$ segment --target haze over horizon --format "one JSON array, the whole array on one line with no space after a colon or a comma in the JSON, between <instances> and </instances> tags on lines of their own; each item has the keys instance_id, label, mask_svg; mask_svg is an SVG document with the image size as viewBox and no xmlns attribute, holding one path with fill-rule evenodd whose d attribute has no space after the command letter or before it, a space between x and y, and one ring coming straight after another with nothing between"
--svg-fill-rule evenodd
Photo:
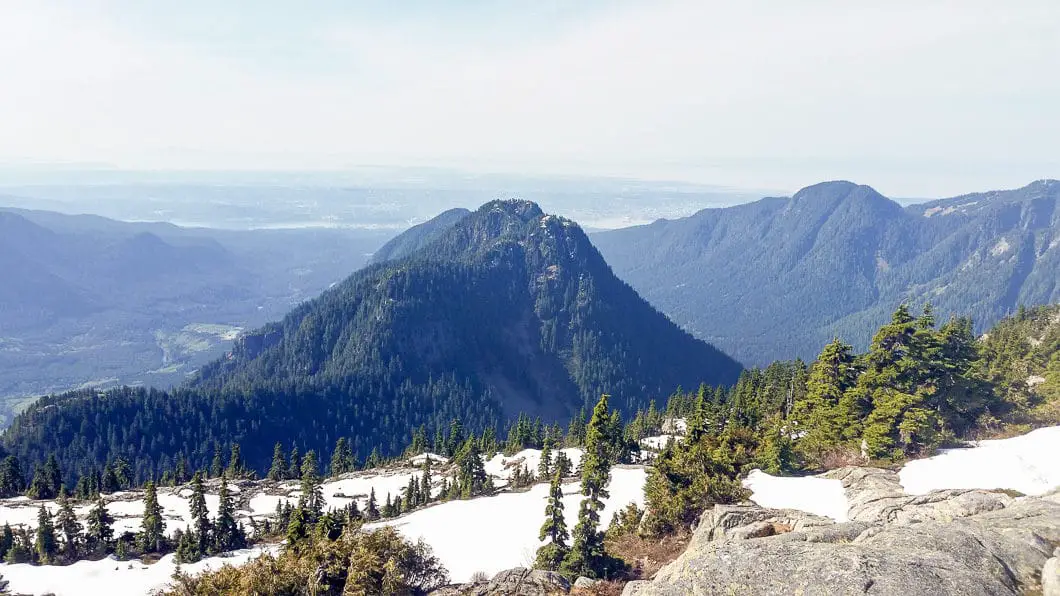
<instances>
[{"instance_id":1,"label":"haze over horizon","mask_svg":"<svg viewBox=\"0 0 1060 596\"><path fill-rule=\"evenodd\" d=\"M502 3L493 1L389 4L329 2L299 7L277 2L164 2L147 5L126 0L2 0L0 53L20 58L0 62L6 92L0 98L0 112L19 116L0 120L0 164L5 171L40 171L39 164L95 164L129 171L339 171L366 164L443 168L469 172L683 181L740 188L794 190L818 181L843 178L872 186L887 196L926 198L1021 186L1035 179L1060 176L1060 156L1052 146L1060 130L1060 81L1050 75L1060 64L1060 37L1052 35L1060 4L1047 0L1004 5L989 2L905 1L869 6L826 0L798 4L759 0L734 5L717 2Z\"/></svg>"}]
</instances>

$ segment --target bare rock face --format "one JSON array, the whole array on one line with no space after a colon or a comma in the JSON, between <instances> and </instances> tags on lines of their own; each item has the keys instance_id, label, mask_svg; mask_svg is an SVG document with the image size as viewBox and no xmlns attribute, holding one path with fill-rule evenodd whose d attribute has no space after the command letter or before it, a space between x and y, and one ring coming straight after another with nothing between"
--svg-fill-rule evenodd
<instances>
[{"instance_id":1,"label":"bare rock face","mask_svg":"<svg viewBox=\"0 0 1060 596\"><path fill-rule=\"evenodd\" d=\"M844 594L922 596L953 595L987 596L1056 590L1054 549L1060 546L1060 501L1052 495L1041 498L1015 498L999 492L972 490L940 491L920 496L904 495L893 471L846 467L828 474L843 481L850 503L849 522L839 524L806 513L763 509L752 505L718 506L704 514L685 554L663 569L649 582L632 582L625 587L624 595L711 595L798 594L802 596Z\"/></svg>"},{"instance_id":2,"label":"bare rock face","mask_svg":"<svg viewBox=\"0 0 1060 596\"><path fill-rule=\"evenodd\" d=\"M571 586L568 580L558 573L550 571L514 568L497 573L489 582L446 587L433 591L431 596L549 596L569 593Z\"/></svg>"},{"instance_id":3,"label":"bare rock face","mask_svg":"<svg viewBox=\"0 0 1060 596\"><path fill-rule=\"evenodd\" d=\"M1042 590L1043 596L1060 596L1060 546L1053 553L1054 556L1047 561L1042 571Z\"/></svg>"}]
</instances>

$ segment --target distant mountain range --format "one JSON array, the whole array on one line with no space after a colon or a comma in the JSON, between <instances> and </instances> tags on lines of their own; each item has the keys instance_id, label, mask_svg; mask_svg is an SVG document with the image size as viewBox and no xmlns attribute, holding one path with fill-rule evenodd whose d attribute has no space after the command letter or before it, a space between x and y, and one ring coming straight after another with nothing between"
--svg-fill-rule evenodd
<instances>
[{"instance_id":1,"label":"distant mountain range","mask_svg":"<svg viewBox=\"0 0 1060 596\"><path fill-rule=\"evenodd\" d=\"M1060 180L1040 180L1019 189L972 194L902 207L869 187L848 182L827 182L802 189L792 197L764 199L735 207L703 210L689 217L594 234L593 241L619 276L682 327L751 365L799 356L811 360L833 335L864 348L873 332L902 301L918 306L930 301L941 318L953 314L971 315L982 330L1019 306L1060 302Z\"/></svg>"},{"instance_id":2,"label":"distant mountain range","mask_svg":"<svg viewBox=\"0 0 1060 596\"><path fill-rule=\"evenodd\" d=\"M384 232L333 230L281 230L233 231L186 228L156 223L126 223L94 216L0 208L0 405L0 418L23 396L70 389L85 384L147 383L162 387L181 382L199 365L221 355L241 329L256 327L317 294L361 266L388 235Z\"/></svg>"},{"instance_id":3,"label":"distant mountain range","mask_svg":"<svg viewBox=\"0 0 1060 596\"><path fill-rule=\"evenodd\" d=\"M362 458L374 447L392 453L404 447L415 428L442 429L455 417L474 430L495 426L523 412L550 421L564 421L608 392L614 406L630 414L653 398L663 400L679 386L734 383L742 368L733 359L677 327L617 278L577 223L545 213L528 201L494 201L471 213L440 220L444 225L418 227L389 245L390 260L371 265L276 322L241 336L231 354L203 367L199 375L174 393L120 390L101 397L93 391L42 399L16 419L4 442L30 462L55 449L69 465L90 466L121 452L142 469L156 469L181 451L197 466L209 462L214 441L239 442L248 461L259 468L268 462L275 441L329 453L336 437L349 435ZM86 430L79 420L97 421Z\"/></svg>"}]
</instances>

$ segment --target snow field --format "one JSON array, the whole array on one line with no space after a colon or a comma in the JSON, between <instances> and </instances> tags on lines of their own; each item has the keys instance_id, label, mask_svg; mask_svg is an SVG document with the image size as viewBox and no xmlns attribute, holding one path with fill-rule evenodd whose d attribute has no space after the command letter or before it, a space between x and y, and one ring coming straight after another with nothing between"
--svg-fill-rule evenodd
<instances>
[{"instance_id":1,"label":"snow field","mask_svg":"<svg viewBox=\"0 0 1060 596\"><path fill-rule=\"evenodd\" d=\"M841 481L810 476L804 477L775 477L756 469L751 472L743 482L744 487L752 491L751 500L763 508L793 509L831 518L838 522L848 521L847 515L849 507Z\"/></svg>"},{"instance_id":2,"label":"snow field","mask_svg":"<svg viewBox=\"0 0 1060 596\"><path fill-rule=\"evenodd\" d=\"M540 482L525 492L505 493L463 501L453 501L425 508L396 519L367 526L391 525L412 541L421 539L432 547L435 554L449 571L452 582L467 582L474 573L481 571L491 576L500 571L519 566L530 566L541 543L536 537L543 522L548 493L548 485ZM632 502L643 508L643 489L647 472L642 468L613 468L611 481L607 488L610 494L601 517L601 526L606 528L614 514ZM580 482L563 485L564 514L569 531L574 529L581 499Z\"/></svg>"},{"instance_id":3,"label":"snow field","mask_svg":"<svg viewBox=\"0 0 1060 596\"><path fill-rule=\"evenodd\" d=\"M504 482L495 482L496 486L503 486L507 484L516 469L525 465L530 472L536 475L541 456L541 449L525 449L511 456L505 456L501 452L483 463L486 473ZM572 461L572 469L576 469L581 460L582 450L578 448L565 448L560 450ZM553 452L551 461L555 462L556 452ZM547 481L544 479L537 479L541 482Z\"/></svg>"},{"instance_id":4,"label":"snow field","mask_svg":"<svg viewBox=\"0 0 1060 596\"><path fill-rule=\"evenodd\" d=\"M168 554L152 565L145 565L138 561L119 561L110 557L97 561L82 560L67 566L34 566L26 564L10 565L0 563L0 572L10 583L9 588L12 592L38 594L52 593L58 596L79 596L87 594L105 594L109 596L141 596L162 588L171 582L171 576L177 567L173 554ZM240 565L267 552L276 552L279 546L272 545L236 551L227 557L211 557L195 563L180 566L182 571L193 574L209 569L219 569L223 564Z\"/></svg>"},{"instance_id":5,"label":"snow field","mask_svg":"<svg viewBox=\"0 0 1060 596\"><path fill-rule=\"evenodd\" d=\"M1013 489L1028 495L1042 495L1060 486L1060 426L1039 429L1023 435L1007 439L979 441L973 448L946 449L934 457L908 462L899 473L902 486L907 493L917 495L943 489Z\"/></svg>"}]
</instances>

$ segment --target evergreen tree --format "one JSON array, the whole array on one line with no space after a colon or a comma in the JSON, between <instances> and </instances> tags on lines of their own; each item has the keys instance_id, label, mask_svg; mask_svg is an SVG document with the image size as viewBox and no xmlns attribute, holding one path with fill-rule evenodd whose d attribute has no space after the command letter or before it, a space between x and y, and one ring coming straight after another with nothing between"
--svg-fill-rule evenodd
<instances>
[{"instance_id":1,"label":"evergreen tree","mask_svg":"<svg viewBox=\"0 0 1060 596\"><path fill-rule=\"evenodd\" d=\"M16 496L22 493L25 488L25 482L18 459L13 455L9 455L0 462L0 498L8 498Z\"/></svg>"},{"instance_id":2,"label":"evergreen tree","mask_svg":"<svg viewBox=\"0 0 1060 596\"><path fill-rule=\"evenodd\" d=\"M837 338L825 346L818 358L810 368L805 396L794 403L792 415L799 431L802 435L799 441L799 449L811 458L817 459L843 441L844 431L858 425L856 412L844 410L850 404L842 398L856 383L857 374L850 346L841 342Z\"/></svg>"},{"instance_id":3,"label":"evergreen tree","mask_svg":"<svg viewBox=\"0 0 1060 596\"><path fill-rule=\"evenodd\" d=\"M567 541L569 537L563 512L562 478L557 468L553 475L551 481L549 495L545 512L545 520L539 532L538 541L550 541L538 549L536 554L535 567L540 569L557 570L569 552Z\"/></svg>"},{"instance_id":4,"label":"evergreen tree","mask_svg":"<svg viewBox=\"0 0 1060 596\"><path fill-rule=\"evenodd\" d=\"M5 556L4 561L9 564L28 563L32 561L35 553L33 544L26 528L20 528L14 532L12 544Z\"/></svg>"},{"instance_id":5,"label":"evergreen tree","mask_svg":"<svg viewBox=\"0 0 1060 596\"><path fill-rule=\"evenodd\" d=\"M287 475L288 467L283 448L280 442L277 442L274 447L273 455L271 465L267 475L267 479L275 481L283 480Z\"/></svg>"},{"instance_id":6,"label":"evergreen tree","mask_svg":"<svg viewBox=\"0 0 1060 596\"><path fill-rule=\"evenodd\" d=\"M144 513L141 525L141 531L138 537L141 550L145 552L161 552L165 545L165 522L163 518L163 510L158 501L156 486L152 481L147 481L144 490Z\"/></svg>"},{"instance_id":7,"label":"evergreen tree","mask_svg":"<svg viewBox=\"0 0 1060 596\"><path fill-rule=\"evenodd\" d=\"M8 552L14 544L15 538L9 523L5 522L3 527L0 531L0 561L5 560Z\"/></svg>"},{"instance_id":8,"label":"evergreen tree","mask_svg":"<svg viewBox=\"0 0 1060 596\"><path fill-rule=\"evenodd\" d=\"M537 470L538 477L542 479L549 478L551 475L552 461L552 456L550 444L546 440L540 455L540 459Z\"/></svg>"},{"instance_id":9,"label":"evergreen tree","mask_svg":"<svg viewBox=\"0 0 1060 596\"><path fill-rule=\"evenodd\" d=\"M102 496L97 496L95 505L90 511L87 518L86 537L89 549L95 553L102 553L107 551L114 532L112 526L114 519L109 513Z\"/></svg>"},{"instance_id":10,"label":"evergreen tree","mask_svg":"<svg viewBox=\"0 0 1060 596\"><path fill-rule=\"evenodd\" d=\"M246 472L246 468L241 455L241 449L239 443L233 443L231 447L231 452L228 466L226 470L226 475L230 478L239 478L244 476Z\"/></svg>"},{"instance_id":11,"label":"evergreen tree","mask_svg":"<svg viewBox=\"0 0 1060 596\"><path fill-rule=\"evenodd\" d=\"M488 486L488 476L485 471L484 463L479 452L477 443L472 436L467 440L457 456L457 463L459 471L460 498L468 498L487 492Z\"/></svg>"},{"instance_id":12,"label":"evergreen tree","mask_svg":"<svg viewBox=\"0 0 1060 596\"><path fill-rule=\"evenodd\" d=\"M111 463L105 465L101 480L100 490L104 493L112 493L120 490L120 487L117 476Z\"/></svg>"},{"instance_id":13,"label":"evergreen tree","mask_svg":"<svg viewBox=\"0 0 1060 596\"><path fill-rule=\"evenodd\" d=\"M608 395L604 394L596 405L585 433L584 452L582 459L582 499L579 510L578 521L573 531L571 548L561 566L562 573L570 577L584 576L592 578L605 578L624 567L621 562L607 555L604 546L604 534L599 531L600 513L604 507L603 499L607 497L606 485L609 481L613 440L609 435L612 430L612 419L608 409Z\"/></svg>"},{"instance_id":14,"label":"evergreen tree","mask_svg":"<svg viewBox=\"0 0 1060 596\"><path fill-rule=\"evenodd\" d=\"M297 550L301 548L309 537L311 526L307 513L301 506L292 511L286 534L287 548Z\"/></svg>"},{"instance_id":15,"label":"evergreen tree","mask_svg":"<svg viewBox=\"0 0 1060 596\"><path fill-rule=\"evenodd\" d=\"M370 489L370 494L366 505L365 514L366 521L374 521L380 519L380 513L377 502L374 487Z\"/></svg>"},{"instance_id":16,"label":"evergreen tree","mask_svg":"<svg viewBox=\"0 0 1060 596\"><path fill-rule=\"evenodd\" d=\"M431 460L429 455L425 455L422 467L422 473L420 481L420 485L422 493L422 503L429 503L432 499L432 487L431 464Z\"/></svg>"},{"instance_id":17,"label":"evergreen tree","mask_svg":"<svg viewBox=\"0 0 1060 596\"><path fill-rule=\"evenodd\" d=\"M365 462L365 469L373 469L381 465L381 457L376 447L374 446Z\"/></svg>"},{"instance_id":18,"label":"evergreen tree","mask_svg":"<svg viewBox=\"0 0 1060 596\"><path fill-rule=\"evenodd\" d=\"M212 525L208 516L208 510L205 498L205 491L201 472L196 472L192 479L192 494L189 499L189 507L192 520L192 529L188 534L188 541L194 544L194 551L187 551L183 559L189 563L210 553L211 546L214 542L212 534Z\"/></svg>"},{"instance_id":19,"label":"evergreen tree","mask_svg":"<svg viewBox=\"0 0 1060 596\"><path fill-rule=\"evenodd\" d=\"M301 468L301 493L298 507L306 510L310 524L315 523L323 512L324 502L318 463L315 451L310 450L304 456Z\"/></svg>"},{"instance_id":20,"label":"evergreen tree","mask_svg":"<svg viewBox=\"0 0 1060 596\"><path fill-rule=\"evenodd\" d=\"M38 511L38 523L36 531L35 551L38 561L42 564L50 564L55 562L58 549L57 540L53 519L49 510L42 503Z\"/></svg>"},{"instance_id":21,"label":"evergreen tree","mask_svg":"<svg viewBox=\"0 0 1060 596\"><path fill-rule=\"evenodd\" d=\"M287 472L287 479L294 480L301 478L301 471L302 459L299 454L297 446L292 445L289 460L289 468Z\"/></svg>"},{"instance_id":22,"label":"evergreen tree","mask_svg":"<svg viewBox=\"0 0 1060 596\"><path fill-rule=\"evenodd\" d=\"M336 442L330 463L330 471L331 475L339 475L355 471L356 467L356 463L348 441L345 437L340 437ZM425 444L425 438L422 443Z\"/></svg>"},{"instance_id":23,"label":"evergreen tree","mask_svg":"<svg viewBox=\"0 0 1060 596\"><path fill-rule=\"evenodd\" d=\"M227 479L222 476L219 494L219 504L217 517L214 524L213 539L214 547L216 552L224 552L245 547L246 538L242 529L235 520L235 510L233 500L228 487Z\"/></svg>"},{"instance_id":24,"label":"evergreen tree","mask_svg":"<svg viewBox=\"0 0 1060 596\"><path fill-rule=\"evenodd\" d=\"M113 467L113 471L116 484L116 490L126 490L132 487L133 481L133 476L131 466L124 457L119 456L114 460Z\"/></svg>"},{"instance_id":25,"label":"evergreen tree","mask_svg":"<svg viewBox=\"0 0 1060 596\"><path fill-rule=\"evenodd\" d=\"M79 557L82 539L82 527L78 520L69 500L64 491L60 496L58 502L59 508L57 519L58 529L64 539L60 549L60 554L63 560L70 562L76 561Z\"/></svg>"},{"instance_id":26,"label":"evergreen tree","mask_svg":"<svg viewBox=\"0 0 1060 596\"><path fill-rule=\"evenodd\" d=\"M224 471L224 466L222 453L222 449L220 443L215 441L214 444L214 452L210 470L210 477L215 478L220 477Z\"/></svg>"}]
</instances>

